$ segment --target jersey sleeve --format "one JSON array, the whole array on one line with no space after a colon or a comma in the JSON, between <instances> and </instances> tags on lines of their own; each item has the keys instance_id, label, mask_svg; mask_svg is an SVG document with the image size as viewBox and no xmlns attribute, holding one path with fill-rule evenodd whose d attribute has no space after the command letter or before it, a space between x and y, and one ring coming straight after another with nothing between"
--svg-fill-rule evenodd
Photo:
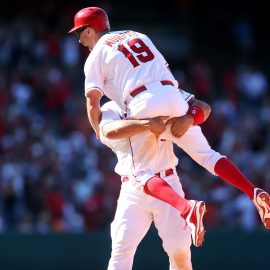
<instances>
[{"instance_id":1,"label":"jersey sleeve","mask_svg":"<svg viewBox=\"0 0 270 270\"><path fill-rule=\"evenodd\" d=\"M101 112L102 112L100 124L99 126L100 130L100 138L101 142L111 148L112 148L111 141L110 139L106 138L106 137L103 133L103 126L108 123L115 120L120 120L121 118L121 110L119 106L115 103L112 101L110 101L106 103L101 107Z\"/></svg>"},{"instance_id":2,"label":"jersey sleeve","mask_svg":"<svg viewBox=\"0 0 270 270\"><path fill-rule=\"evenodd\" d=\"M93 50L88 57L86 61L84 66L85 80L85 95L86 97L88 92L94 89L98 89L101 93L103 95L104 95L103 90L102 90L104 86L104 80L102 72L101 63L102 55L102 51L100 50Z\"/></svg>"},{"instance_id":3,"label":"jersey sleeve","mask_svg":"<svg viewBox=\"0 0 270 270\"><path fill-rule=\"evenodd\" d=\"M100 126L99 124L100 129L107 123L115 120L119 120L122 119L121 114L121 110L119 106L118 108L118 105L112 101L105 103L101 108L101 113L102 111Z\"/></svg>"}]
</instances>

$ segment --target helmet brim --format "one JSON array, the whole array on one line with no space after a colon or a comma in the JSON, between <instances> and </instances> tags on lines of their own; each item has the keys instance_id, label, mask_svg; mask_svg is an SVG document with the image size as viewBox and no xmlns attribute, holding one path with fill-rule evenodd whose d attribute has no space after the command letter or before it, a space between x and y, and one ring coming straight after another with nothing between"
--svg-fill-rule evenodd
<instances>
[{"instance_id":1,"label":"helmet brim","mask_svg":"<svg viewBox=\"0 0 270 270\"><path fill-rule=\"evenodd\" d=\"M68 34L69 34L73 33L86 26L87 25L81 25L79 26L74 27L70 30L69 30Z\"/></svg>"}]
</instances>

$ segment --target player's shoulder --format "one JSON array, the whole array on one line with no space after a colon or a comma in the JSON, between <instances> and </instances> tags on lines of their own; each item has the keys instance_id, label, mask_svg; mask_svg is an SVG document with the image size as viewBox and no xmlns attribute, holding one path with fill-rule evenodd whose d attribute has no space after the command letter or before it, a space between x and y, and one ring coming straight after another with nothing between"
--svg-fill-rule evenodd
<instances>
[{"instance_id":1,"label":"player's shoulder","mask_svg":"<svg viewBox=\"0 0 270 270\"><path fill-rule=\"evenodd\" d=\"M127 29L123 30L111 31L106 34L107 36L114 35L129 33L134 33L142 35L144 35L144 34L135 30Z\"/></svg>"},{"instance_id":2,"label":"player's shoulder","mask_svg":"<svg viewBox=\"0 0 270 270\"><path fill-rule=\"evenodd\" d=\"M128 29L124 30L114 31L111 31L102 37L102 43L104 43L108 45L112 45L113 44L118 42L116 41L120 41L128 39L137 38L146 38L148 37L144 34L140 32Z\"/></svg>"}]
</instances>

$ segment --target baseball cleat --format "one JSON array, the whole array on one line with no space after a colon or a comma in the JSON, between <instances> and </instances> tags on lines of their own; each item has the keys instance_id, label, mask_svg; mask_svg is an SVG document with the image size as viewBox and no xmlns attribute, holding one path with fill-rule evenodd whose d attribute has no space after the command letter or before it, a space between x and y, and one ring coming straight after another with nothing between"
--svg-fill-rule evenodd
<instances>
[{"instance_id":1,"label":"baseball cleat","mask_svg":"<svg viewBox=\"0 0 270 270\"><path fill-rule=\"evenodd\" d=\"M203 221L203 217L206 211L206 207L204 202L202 201L189 200L191 208L187 215L185 219L188 225L190 226L192 234L193 244L197 247L201 246L204 240L205 229L204 228Z\"/></svg>"},{"instance_id":2,"label":"baseball cleat","mask_svg":"<svg viewBox=\"0 0 270 270\"><path fill-rule=\"evenodd\" d=\"M270 197L268 193L263 190L258 188L254 188L254 196L253 200L252 200L256 207L259 213L261 219L264 225L267 229L270 229Z\"/></svg>"}]
</instances>

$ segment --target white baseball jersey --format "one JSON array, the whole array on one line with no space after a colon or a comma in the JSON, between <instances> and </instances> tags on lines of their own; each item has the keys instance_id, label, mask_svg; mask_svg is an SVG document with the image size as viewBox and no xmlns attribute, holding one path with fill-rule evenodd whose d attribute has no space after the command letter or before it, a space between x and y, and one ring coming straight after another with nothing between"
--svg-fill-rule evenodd
<instances>
[{"instance_id":1,"label":"white baseball jersey","mask_svg":"<svg viewBox=\"0 0 270 270\"><path fill-rule=\"evenodd\" d=\"M100 38L85 62L84 73L85 71L85 94L93 88L97 88L110 99L114 101L124 110L126 110L125 100L130 91L139 86L153 82L163 80L169 80L174 83L175 86L178 87L178 83L168 69L166 61L151 41L146 35L137 32L126 30L128 31L116 31L106 34Z\"/></svg>"},{"instance_id":2,"label":"white baseball jersey","mask_svg":"<svg viewBox=\"0 0 270 270\"><path fill-rule=\"evenodd\" d=\"M100 38L86 60L84 69L85 75L85 95L93 89L98 89L105 95L128 113L129 117L135 119L150 118L160 116L178 117L184 115L188 109L188 105L178 91L178 84L170 71L164 58L146 35L132 31L119 31L106 34ZM144 87L146 90L138 92L136 95L131 94L139 87Z\"/></svg>"}]
</instances>

